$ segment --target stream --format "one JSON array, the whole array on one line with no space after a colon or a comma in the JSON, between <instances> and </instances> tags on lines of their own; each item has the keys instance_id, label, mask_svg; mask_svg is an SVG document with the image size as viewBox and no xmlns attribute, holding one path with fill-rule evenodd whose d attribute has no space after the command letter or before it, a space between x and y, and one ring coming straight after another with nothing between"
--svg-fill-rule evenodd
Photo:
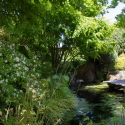
<instances>
[{"instance_id":1,"label":"stream","mask_svg":"<svg viewBox=\"0 0 125 125\"><path fill-rule=\"evenodd\" d=\"M123 101L123 91L119 91L106 89L105 91L96 92L96 91L88 89L82 89L84 90L79 90L77 93L78 103L78 107L76 111L76 115L73 118L67 125L86 125L91 122L92 122L92 125L123 125L125 122L125 118L123 110L121 106L121 104ZM116 96L113 96L114 95Z\"/></svg>"}]
</instances>

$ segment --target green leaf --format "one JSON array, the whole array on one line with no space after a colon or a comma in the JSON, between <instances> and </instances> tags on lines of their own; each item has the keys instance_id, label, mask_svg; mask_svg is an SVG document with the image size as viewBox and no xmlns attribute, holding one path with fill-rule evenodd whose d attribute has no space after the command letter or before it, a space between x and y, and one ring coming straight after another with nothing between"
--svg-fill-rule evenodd
<instances>
[{"instance_id":1,"label":"green leaf","mask_svg":"<svg viewBox=\"0 0 125 125\"><path fill-rule=\"evenodd\" d=\"M125 103L122 103L122 106L125 107Z\"/></svg>"},{"instance_id":2,"label":"green leaf","mask_svg":"<svg viewBox=\"0 0 125 125\"><path fill-rule=\"evenodd\" d=\"M50 83L51 82L52 82L51 78L50 77L45 80Z\"/></svg>"},{"instance_id":3,"label":"green leaf","mask_svg":"<svg viewBox=\"0 0 125 125\"><path fill-rule=\"evenodd\" d=\"M63 85L59 82L56 82L54 83L58 86L59 86Z\"/></svg>"},{"instance_id":4,"label":"green leaf","mask_svg":"<svg viewBox=\"0 0 125 125\"><path fill-rule=\"evenodd\" d=\"M34 0L31 0L31 3L34 3Z\"/></svg>"},{"instance_id":5,"label":"green leaf","mask_svg":"<svg viewBox=\"0 0 125 125\"><path fill-rule=\"evenodd\" d=\"M120 119L118 117L114 116L115 117L112 117L113 122L116 123L120 122Z\"/></svg>"},{"instance_id":6,"label":"green leaf","mask_svg":"<svg viewBox=\"0 0 125 125\"><path fill-rule=\"evenodd\" d=\"M80 125L82 125L81 121L79 124Z\"/></svg>"},{"instance_id":7,"label":"green leaf","mask_svg":"<svg viewBox=\"0 0 125 125\"><path fill-rule=\"evenodd\" d=\"M57 75L55 75L51 78L55 79L59 79L59 76Z\"/></svg>"},{"instance_id":8,"label":"green leaf","mask_svg":"<svg viewBox=\"0 0 125 125\"><path fill-rule=\"evenodd\" d=\"M69 81L69 77L67 75L63 75L64 80L67 82Z\"/></svg>"}]
</instances>

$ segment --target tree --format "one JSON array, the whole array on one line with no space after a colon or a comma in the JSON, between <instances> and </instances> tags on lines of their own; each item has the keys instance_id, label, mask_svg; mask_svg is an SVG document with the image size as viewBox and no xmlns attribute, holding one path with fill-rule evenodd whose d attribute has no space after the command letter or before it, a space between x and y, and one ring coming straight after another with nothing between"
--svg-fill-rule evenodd
<instances>
[{"instance_id":1,"label":"tree","mask_svg":"<svg viewBox=\"0 0 125 125\"><path fill-rule=\"evenodd\" d=\"M96 58L100 52L103 53L110 52L111 48L113 47L114 43L109 41L108 37L111 32L110 27L108 30L108 24L101 19L95 19L95 16L103 12L103 6L107 5L107 0L86 0L82 1L68 0L59 1L55 0L54 1L38 0L14 2L11 2L11 6L9 8L10 1L5 0L1 2L1 14L3 18L1 20L1 25L7 24L8 27L6 28L9 32L11 41L18 41L22 45L27 45L31 51L34 51L42 61L41 62L48 60L52 62L52 67L57 68L61 63L63 59L64 63L67 57L67 56L72 50L72 48L79 48L79 53L82 53L82 55L89 56ZM3 21L4 18L7 21ZM111 43L109 47L109 42Z\"/></svg>"},{"instance_id":2,"label":"tree","mask_svg":"<svg viewBox=\"0 0 125 125\"><path fill-rule=\"evenodd\" d=\"M125 34L125 30L122 28L116 28L114 32L112 38L113 36L113 38L116 42L116 51L118 54L119 55L123 53L125 53L125 49L124 51L125 45L125 40L124 36Z\"/></svg>"},{"instance_id":3,"label":"tree","mask_svg":"<svg viewBox=\"0 0 125 125\"><path fill-rule=\"evenodd\" d=\"M120 14L116 16L117 22L117 26L121 28L125 28L125 23L124 25L125 19L125 8L123 8L121 14Z\"/></svg>"},{"instance_id":4,"label":"tree","mask_svg":"<svg viewBox=\"0 0 125 125\"><path fill-rule=\"evenodd\" d=\"M83 19L85 20L81 20L80 25L78 25L78 26L75 33L74 34L76 40L80 42L78 42L76 43L79 48L81 52L83 52L85 57L97 58L99 55L100 54L110 53L113 49L115 44L115 42L109 38L111 38L111 33L113 29L113 27L112 26L107 24L107 22L105 22L101 19L97 19L89 18L89 22L88 19L88 18Z\"/></svg>"},{"instance_id":5,"label":"tree","mask_svg":"<svg viewBox=\"0 0 125 125\"><path fill-rule=\"evenodd\" d=\"M69 53L71 57L74 57L74 50L77 50L79 55L83 55L86 59L89 57L93 58L97 58L102 53L108 53L112 51L115 43L109 39L112 32L113 27L103 20L96 17L98 15L103 12L103 6L105 6L108 0L79 0L81 1L73 0L23 0L19 1L13 0L1 0L0 5L0 14L1 18L0 22L0 26L3 30L7 36L7 40L2 33L1 37L2 45L0 45L2 53L2 60L0 64L2 66L1 71L1 80L2 84L0 84L1 90L5 90L1 96L1 97L5 97L4 103L7 99L10 101L13 99L11 95L16 87L17 89L19 84L26 86L28 82L32 81L34 86L38 85L39 79L48 77L52 75L53 70L55 74L55 70L59 67L63 68L62 62L66 62ZM69 98L69 89L63 84L69 82L64 78L59 77L58 78L56 74L51 80L51 76L47 80L44 85L44 80L40 83L46 91L45 98L41 101L45 102L47 99L47 104L55 105L62 108L61 112L58 110L62 118L62 112L66 107L54 102L52 96L57 92L56 100L61 97L64 91L64 95L61 104L66 101L67 95ZM49 62L51 62L51 67L47 71L45 67L47 67ZM21 65L22 69L14 66L18 64ZM36 90L39 90L43 92L44 95L43 89L38 89L41 87L36 87ZM30 77L32 74L36 76L33 80ZM47 72L48 73L46 77L43 72ZM48 89L49 87L52 93L49 93ZM63 91L62 93L60 93L59 88ZM10 81L6 81L6 76ZM67 104L71 104L69 99L68 102ZM64 89L62 89L62 84L64 85ZM38 98L43 95L39 96L39 92L38 91ZM55 111L54 107L52 109L51 111ZM22 87L19 86L19 89L22 89ZM51 97L48 100L48 95ZM45 117L45 122L48 117ZM7 43L9 46L5 46ZM21 60L21 63L17 61ZM56 115L56 121L58 116ZM6 96L6 91L8 92ZM51 107L48 105L49 109ZM24 71L28 68L28 70ZM50 87L47 86L50 85ZM74 97L73 100L74 103Z\"/></svg>"},{"instance_id":6,"label":"tree","mask_svg":"<svg viewBox=\"0 0 125 125\"><path fill-rule=\"evenodd\" d=\"M123 8L121 13L119 14L115 17L117 21L117 26L123 28L125 28L125 23L124 25L125 19L125 8ZM112 0L111 2L111 6L110 4L109 8L115 8L119 3L120 2L125 3L125 0Z\"/></svg>"}]
</instances>

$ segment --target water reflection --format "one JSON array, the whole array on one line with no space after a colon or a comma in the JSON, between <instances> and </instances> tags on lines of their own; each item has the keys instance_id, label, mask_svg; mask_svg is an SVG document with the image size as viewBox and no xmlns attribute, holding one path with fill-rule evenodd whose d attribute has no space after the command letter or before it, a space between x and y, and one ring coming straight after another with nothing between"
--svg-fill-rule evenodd
<instances>
[{"instance_id":1,"label":"water reflection","mask_svg":"<svg viewBox=\"0 0 125 125\"><path fill-rule=\"evenodd\" d=\"M121 111L120 113L121 107L119 109L118 105L122 106L121 105L120 101L124 99L121 98L123 97L123 93L119 93L113 90L114 91L110 91L108 88L103 91L98 92L93 90L94 89L84 89L77 91L78 99L78 106L76 110L74 111L74 115L72 115L72 119L71 120L66 123L68 124L62 124L65 125L86 125L91 122L92 122L92 125L123 125L121 121L123 121L118 119L121 118ZM112 96L110 95L114 93L115 96ZM116 110L118 111L116 114ZM125 116L125 112L124 115ZM125 117L124 118L125 121ZM74 89L73 90L74 92Z\"/></svg>"},{"instance_id":2,"label":"water reflection","mask_svg":"<svg viewBox=\"0 0 125 125\"><path fill-rule=\"evenodd\" d=\"M91 120L96 123L100 123L102 120L109 119L114 116L115 104L114 98L111 97L107 94L103 92L99 93L94 92L94 91L85 90L83 91L78 93L78 96L82 99L86 99L87 101L86 100L88 107L89 105L89 110L82 110L83 112L82 111L79 115L79 112L77 116L76 114L77 122L78 120L78 116L81 122L82 120L82 124L86 125L85 124L84 120L87 116L89 118L89 122ZM83 107L80 108L84 108L85 106L84 107L85 103L85 102L84 100ZM80 112L81 110L79 111ZM83 116L85 117L82 117Z\"/></svg>"},{"instance_id":3,"label":"water reflection","mask_svg":"<svg viewBox=\"0 0 125 125\"><path fill-rule=\"evenodd\" d=\"M81 93L80 91L78 94L79 95L83 98L87 99L88 103L91 104L91 113L90 111L86 112L86 115L89 116L90 119L95 122L100 122L103 118L103 120L106 119L111 118L113 116L113 112L115 107L114 108L115 103L114 105L115 102L114 99L109 96L107 96L109 95L103 92L96 92L88 90L85 91Z\"/></svg>"}]
</instances>

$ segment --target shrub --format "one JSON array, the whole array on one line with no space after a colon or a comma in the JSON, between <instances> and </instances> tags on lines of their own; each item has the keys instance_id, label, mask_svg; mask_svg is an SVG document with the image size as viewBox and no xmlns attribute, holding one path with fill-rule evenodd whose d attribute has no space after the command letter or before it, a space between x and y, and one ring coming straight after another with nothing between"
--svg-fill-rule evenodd
<instances>
[{"instance_id":1,"label":"shrub","mask_svg":"<svg viewBox=\"0 0 125 125\"><path fill-rule=\"evenodd\" d=\"M120 54L115 64L115 69L118 70L124 70L125 68L125 54L121 54L121 56Z\"/></svg>"},{"instance_id":2,"label":"shrub","mask_svg":"<svg viewBox=\"0 0 125 125\"><path fill-rule=\"evenodd\" d=\"M76 98L71 92L68 88L66 84L68 81L67 76L60 76L54 75L56 76L50 77L47 79L43 79L38 82L36 78L33 76L31 76L31 80L25 85L26 92L24 97L23 95L22 102L20 102L16 108L16 112L12 115L8 113L10 111L11 107L10 106L7 110L6 108L6 113L5 117L3 117L2 121L7 124L11 125L15 124L24 125L55 125L61 122L65 117L66 113L70 112L73 108L75 108L77 104L76 102Z\"/></svg>"},{"instance_id":3,"label":"shrub","mask_svg":"<svg viewBox=\"0 0 125 125\"><path fill-rule=\"evenodd\" d=\"M64 118L65 120L65 114L67 113L76 106L76 99L75 97L68 88L67 84L69 80L67 76L63 75L65 76L60 75L60 76L55 75L51 77L44 79L41 80L42 76L42 68L44 68L41 64L36 56L32 56L32 59L28 59L22 54L18 51L18 43L17 45L12 43L4 42L5 43L0 42L0 59L1 57L0 64L0 110L3 114L2 119L3 123L7 124L8 125L17 125L15 124L24 125L39 125L43 124L50 125L55 125L62 121Z\"/></svg>"},{"instance_id":4,"label":"shrub","mask_svg":"<svg viewBox=\"0 0 125 125\"><path fill-rule=\"evenodd\" d=\"M21 100L21 96L23 95L23 90L24 92L23 86L28 82L30 78L30 74L34 74L37 78L40 78L40 70L38 70L40 67L40 63L38 62L36 57L35 57L31 60L28 59L21 54L16 50L18 46L14 44L6 42L4 43L0 42L0 56L1 60L0 61L0 94L0 103L5 102L7 103L12 102L16 103L16 102ZM37 73L36 71L37 69Z\"/></svg>"},{"instance_id":5,"label":"shrub","mask_svg":"<svg viewBox=\"0 0 125 125\"><path fill-rule=\"evenodd\" d=\"M104 54L100 55L100 57L99 58L95 60L95 63L97 74L98 79L101 79L102 81L106 79L107 75L107 74L109 71L114 69L115 63L116 62L118 57L116 52L108 54Z\"/></svg>"}]
</instances>

